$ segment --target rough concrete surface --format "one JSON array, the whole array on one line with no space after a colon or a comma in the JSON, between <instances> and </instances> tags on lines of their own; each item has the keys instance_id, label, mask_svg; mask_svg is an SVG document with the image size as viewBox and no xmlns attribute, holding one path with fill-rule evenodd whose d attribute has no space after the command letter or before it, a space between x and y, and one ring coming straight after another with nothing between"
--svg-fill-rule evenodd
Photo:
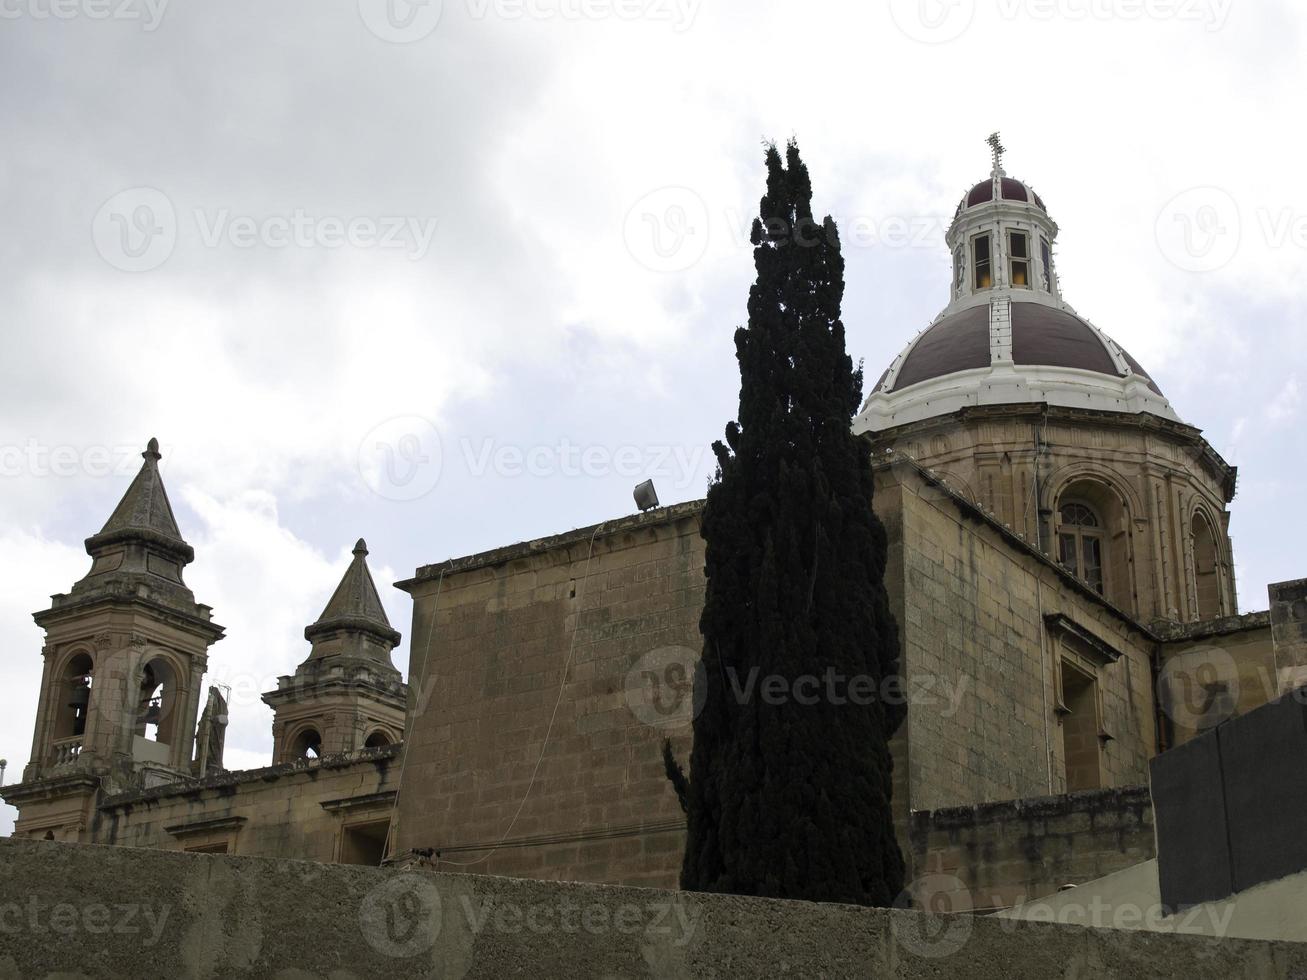
<instances>
[{"instance_id":1,"label":"rough concrete surface","mask_svg":"<svg viewBox=\"0 0 1307 980\"><path fill-rule=\"evenodd\" d=\"M35 977L274 977L294 980L386 977L725 977L778 975L924 978L1095 977L1255 978L1307 976L1307 944L1222 940L1194 936L1096 930L1069 926L616 887L328 865L275 859L170 853L151 850L0 839L0 980Z\"/></svg>"}]
</instances>

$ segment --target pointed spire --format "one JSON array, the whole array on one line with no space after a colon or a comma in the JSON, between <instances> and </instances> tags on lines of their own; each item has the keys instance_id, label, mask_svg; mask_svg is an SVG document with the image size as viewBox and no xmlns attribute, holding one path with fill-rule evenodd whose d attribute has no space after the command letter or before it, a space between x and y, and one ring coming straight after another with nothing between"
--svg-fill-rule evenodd
<instances>
[{"instance_id":1,"label":"pointed spire","mask_svg":"<svg viewBox=\"0 0 1307 980\"><path fill-rule=\"evenodd\" d=\"M157 438L151 438L142 454L144 461L141 468L99 533L87 539L86 546L89 553L102 546L128 539L140 539L159 545L187 562L193 560L193 551L181 536L158 469L158 463L161 457Z\"/></svg>"},{"instance_id":2,"label":"pointed spire","mask_svg":"<svg viewBox=\"0 0 1307 980\"><path fill-rule=\"evenodd\" d=\"M364 539L359 538L353 550L353 559L318 620L305 629L305 638L311 642L329 632L348 631L369 633L389 643L392 648L400 642L401 635L391 627L368 567L366 557L369 553Z\"/></svg>"}]
</instances>

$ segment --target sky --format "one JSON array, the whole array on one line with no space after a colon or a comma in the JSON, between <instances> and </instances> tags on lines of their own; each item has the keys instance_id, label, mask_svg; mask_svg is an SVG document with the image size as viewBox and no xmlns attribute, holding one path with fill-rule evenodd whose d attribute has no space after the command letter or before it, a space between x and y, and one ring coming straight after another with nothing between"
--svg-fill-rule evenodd
<instances>
[{"instance_id":1,"label":"sky","mask_svg":"<svg viewBox=\"0 0 1307 980\"><path fill-rule=\"evenodd\" d=\"M0 556L0 752L14 781L30 755L43 639L30 616L88 571L82 540L99 529L135 473L148 438L161 440L163 474L181 530L197 554L185 578L228 633L211 651L209 679L233 686L228 767L268 764L272 714L257 698L308 654L301 630L319 615L361 535L407 665L410 602L390 585L426 564L631 513L633 485L652 477L663 504L701 497L711 473L710 443L734 414L738 380L732 340L753 274L747 230L763 188L763 141L798 137L819 211L835 216L845 240L847 344L872 379L948 301L949 259L943 233L963 191L989 173L988 133L1002 131L1008 172L1036 187L1060 226L1057 261L1065 299L1140 359L1179 411L1241 472L1231 524L1243 611L1266 608L1266 584L1307 575L1287 523L1307 470L1303 430L1307 233L1307 137L1301 124L1307 8L1273 0L802 0L224 0L0 0ZM0 835L10 831L14 810L0 806Z\"/></svg>"}]
</instances>

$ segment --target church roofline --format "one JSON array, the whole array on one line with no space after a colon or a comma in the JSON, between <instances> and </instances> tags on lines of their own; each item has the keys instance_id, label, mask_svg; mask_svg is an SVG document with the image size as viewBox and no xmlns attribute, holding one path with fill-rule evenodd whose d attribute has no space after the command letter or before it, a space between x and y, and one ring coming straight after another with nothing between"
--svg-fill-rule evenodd
<instances>
[{"instance_id":1,"label":"church roofline","mask_svg":"<svg viewBox=\"0 0 1307 980\"><path fill-rule=\"evenodd\" d=\"M1201 429L1183 421L1147 413L1116 412L1108 410L1065 406L1040 402L1016 402L984 405L967 405L951 412L905 422L879 430L863 430L858 433L875 444L898 440L913 434L956 427L958 423L975 419L1029 417L1068 423L1102 426L1106 423L1169 435L1191 446L1198 451L1198 461L1221 487L1227 504L1233 500L1237 491L1238 467L1228 463L1206 439Z\"/></svg>"},{"instance_id":2,"label":"church roofline","mask_svg":"<svg viewBox=\"0 0 1307 980\"><path fill-rule=\"evenodd\" d=\"M873 468L880 470L903 468L930 486L947 495L964 516L987 525L1016 550L1023 552L1055 573L1061 581L1085 598L1108 611L1113 617L1151 642L1160 642L1161 638L1154 630L1080 580L1073 573L995 517L952 487L940 477L911 457L899 452L890 451L873 458Z\"/></svg>"},{"instance_id":3,"label":"church roofline","mask_svg":"<svg viewBox=\"0 0 1307 980\"><path fill-rule=\"evenodd\" d=\"M142 790L135 790L105 797L97 808L104 811L147 805L161 799L258 782L272 782L301 775L315 776L319 770L337 770L354 766L387 764L402 755L403 743L397 742L390 745L325 756L320 759L298 759L293 762L256 769L223 771L200 778L190 778Z\"/></svg>"},{"instance_id":4,"label":"church roofline","mask_svg":"<svg viewBox=\"0 0 1307 980\"><path fill-rule=\"evenodd\" d=\"M133 591L126 591L119 593L101 592L85 598L70 594L56 594L51 596L51 607L32 614L33 620L45 630L62 621L80 616L99 606L134 606L143 609L162 622L206 638L211 644L224 638L226 628L208 618L212 607L196 603L195 608L203 613L189 614L169 605L143 597Z\"/></svg>"},{"instance_id":5,"label":"church roofline","mask_svg":"<svg viewBox=\"0 0 1307 980\"><path fill-rule=\"evenodd\" d=\"M592 538L596 540L608 538L616 534L661 526L697 516L703 510L704 500L699 499L649 510L642 513L615 518L596 524L561 533L419 567L412 578L395 583L396 588L411 594L416 587L445 575L457 574L476 569L501 565L511 561L547 554L576 544L586 545Z\"/></svg>"}]
</instances>

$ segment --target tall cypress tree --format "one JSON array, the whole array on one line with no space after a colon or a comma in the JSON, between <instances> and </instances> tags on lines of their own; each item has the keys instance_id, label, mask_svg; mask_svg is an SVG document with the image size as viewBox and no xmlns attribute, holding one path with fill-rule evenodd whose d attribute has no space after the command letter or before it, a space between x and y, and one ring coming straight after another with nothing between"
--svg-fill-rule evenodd
<instances>
[{"instance_id":1,"label":"tall cypress tree","mask_svg":"<svg viewBox=\"0 0 1307 980\"><path fill-rule=\"evenodd\" d=\"M903 890L904 863L892 828L890 738L906 713L892 680L898 673L899 640L883 583L888 538L872 509L873 481L869 446L850 431L862 393L862 374L847 356L840 314L844 266L835 222L813 220L809 175L792 140L783 157L773 144L766 150L767 188L751 233L757 277L748 297L748 324L734 334L741 377L738 421L727 424L724 443L713 444L719 467L703 512L707 589L701 622L706 698L695 725L688 784L668 754L668 770L688 815L688 837L681 878L683 889L886 906Z\"/></svg>"}]
</instances>

